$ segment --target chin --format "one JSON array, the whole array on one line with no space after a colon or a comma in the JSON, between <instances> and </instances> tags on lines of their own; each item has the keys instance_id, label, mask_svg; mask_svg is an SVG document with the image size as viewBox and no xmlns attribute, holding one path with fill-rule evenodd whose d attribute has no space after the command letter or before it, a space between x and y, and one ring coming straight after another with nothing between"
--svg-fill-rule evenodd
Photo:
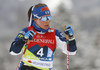
<instances>
[{"instance_id":1,"label":"chin","mask_svg":"<svg viewBox=\"0 0 100 70\"><path fill-rule=\"evenodd\" d=\"M46 30L50 27L46 27L44 29Z\"/></svg>"},{"instance_id":2,"label":"chin","mask_svg":"<svg viewBox=\"0 0 100 70\"><path fill-rule=\"evenodd\" d=\"M45 28L46 31L48 28Z\"/></svg>"}]
</instances>

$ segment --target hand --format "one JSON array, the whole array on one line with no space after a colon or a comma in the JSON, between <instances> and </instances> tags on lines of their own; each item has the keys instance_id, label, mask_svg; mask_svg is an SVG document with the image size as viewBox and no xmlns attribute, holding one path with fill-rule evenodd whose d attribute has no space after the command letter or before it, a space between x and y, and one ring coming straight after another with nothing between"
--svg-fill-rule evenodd
<instances>
[{"instance_id":1,"label":"hand","mask_svg":"<svg viewBox=\"0 0 100 70\"><path fill-rule=\"evenodd\" d=\"M28 39L31 40L33 39L34 35L35 35L37 34L33 31L31 30L27 32L24 36L24 38L28 40Z\"/></svg>"},{"instance_id":2,"label":"hand","mask_svg":"<svg viewBox=\"0 0 100 70\"><path fill-rule=\"evenodd\" d=\"M66 35L73 36L73 34L74 34L72 29L70 25L66 26L65 27L65 31L64 32Z\"/></svg>"},{"instance_id":3,"label":"hand","mask_svg":"<svg viewBox=\"0 0 100 70\"><path fill-rule=\"evenodd\" d=\"M75 39L75 36L72 34L74 34L72 29L70 25L64 27L65 29L64 33L66 34L66 40L67 40L71 41Z\"/></svg>"}]
</instances>

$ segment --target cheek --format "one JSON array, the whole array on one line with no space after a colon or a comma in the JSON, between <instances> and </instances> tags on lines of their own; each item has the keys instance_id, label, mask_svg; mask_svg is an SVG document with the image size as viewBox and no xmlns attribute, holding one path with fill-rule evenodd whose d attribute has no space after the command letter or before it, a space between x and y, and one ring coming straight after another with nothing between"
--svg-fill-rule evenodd
<instances>
[{"instance_id":1,"label":"cheek","mask_svg":"<svg viewBox=\"0 0 100 70\"><path fill-rule=\"evenodd\" d=\"M43 21L39 21L38 23L39 27L43 28L42 27L44 26L44 22Z\"/></svg>"},{"instance_id":2,"label":"cheek","mask_svg":"<svg viewBox=\"0 0 100 70\"><path fill-rule=\"evenodd\" d=\"M43 22L45 21L38 21L38 23L37 23L40 28L45 29L49 29L47 28L50 27L45 25L50 25L50 22L52 21Z\"/></svg>"}]
</instances>

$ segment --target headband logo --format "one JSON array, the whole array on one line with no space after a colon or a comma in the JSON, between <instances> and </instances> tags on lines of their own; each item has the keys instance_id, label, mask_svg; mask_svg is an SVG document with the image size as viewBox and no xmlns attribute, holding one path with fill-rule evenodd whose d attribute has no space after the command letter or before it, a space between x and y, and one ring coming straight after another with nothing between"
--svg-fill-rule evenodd
<instances>
[{"instance_id":1,"label":"headband logo","mask_svg":"<svg viewBox=\"0 0 100 70\"><path fill-rule=\"evenodd\" d=\"M45 14L50 14L50 11L45 11Z\"/></svg>"},{"instance_id":2,"label":"headband logo","mask_svg":"<svg viewBox=\"0 0 100 70\"><path fill-rule=\"evenodd\" d=\"M49 10L49 8L47 7L43 7L42 9L41 7L41 12L46 11L44 10Z\"/></svg>"}]
</instances>

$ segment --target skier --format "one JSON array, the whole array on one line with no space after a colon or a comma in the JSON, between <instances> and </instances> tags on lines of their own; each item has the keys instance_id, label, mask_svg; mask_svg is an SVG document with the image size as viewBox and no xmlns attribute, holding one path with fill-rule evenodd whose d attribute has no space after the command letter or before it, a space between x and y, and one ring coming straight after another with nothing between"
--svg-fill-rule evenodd
<instances>
[{"instance_id":1,"label":"skier","mask_svg":"<svg viewBox=\"0 0 100 70\"><path fill-rule=\"evenodd\" d=\"M52 17L49 9L47 5L42 3L39 3L34 6L31 6L29 10L28 11L28 15L29 27L23 28L16 37L15 39L12 43L9 51L11 55L17 55L21 54L22 50L23 50L24 53L21 59L20 66L19 64L17 70L51 70L53 67L53 61L54 53L57 47L59 47L62 51L64 53L67 55L67 52L69 52L69 55L75 55L76 53L77 48L76 45L75 37L74 37L72 28L70 26L66 26L67 30L66 28L64 31L67 37L68 35L69 37L69 50L67 50L67 40L66 38L61 31L58 30L53 28L50 28L50 24L51 20ZM26 46L28 46L26 50L25 51Z\"/></svg>"}]
</instances>

